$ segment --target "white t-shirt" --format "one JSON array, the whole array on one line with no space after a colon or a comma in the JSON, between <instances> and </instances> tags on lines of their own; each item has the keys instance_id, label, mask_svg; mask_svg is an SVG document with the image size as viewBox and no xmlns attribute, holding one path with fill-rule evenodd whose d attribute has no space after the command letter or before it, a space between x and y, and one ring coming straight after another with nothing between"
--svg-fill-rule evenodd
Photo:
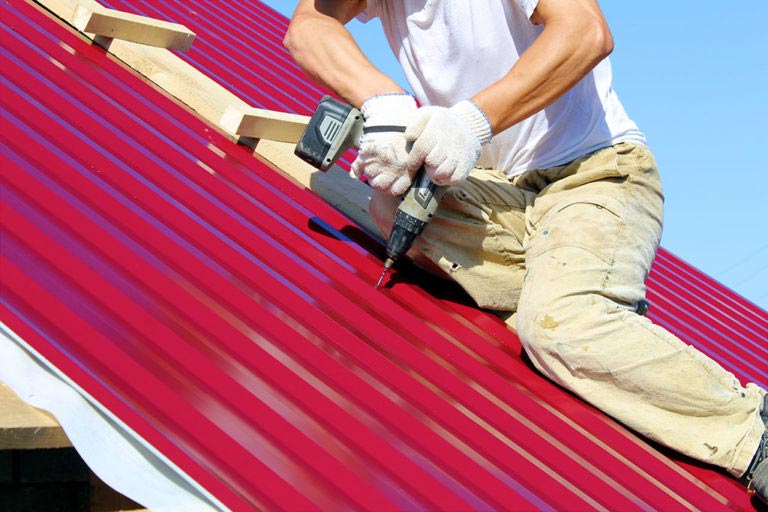
<instances>
[{"instance_id":1,"label":"white t-shirt","mask_svg":"<svg viewBox=\"0 0 768 512\"><path fill-rule=\"evenodd\" d=\"M380 19L390 45L400 63L416 97L421 104L450 106L473 95L504 76L543 29L529 21L538 0L367 0L367 9L358 17L364 22L375 17ZM624 141L645 143L644 135L627 115L611 86L612 74L610 62L605 58L595 69L552 105L512 127L495 135L491 143L485 145L478 165L500 169L510 176L532 169L550 167L568 162L594 150Z\"/></svg>"}]
</instances>

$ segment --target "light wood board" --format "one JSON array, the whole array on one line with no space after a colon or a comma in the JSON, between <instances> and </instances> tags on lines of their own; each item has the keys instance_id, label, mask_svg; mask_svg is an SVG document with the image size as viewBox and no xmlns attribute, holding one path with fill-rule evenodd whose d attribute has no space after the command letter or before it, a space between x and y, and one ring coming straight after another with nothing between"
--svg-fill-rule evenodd
<instances>
[{"instance_id":1,"label":"light wood board","mask_svg":"<svg viewBox=\"0 0 768 512\"><path fill-rule=\"evenodd\" d=\"M0 383L0 450L9 449L30 449L71 447L72 445L66 435L53 416L46 412L35 408L22 401L7 385Z\"/></svg>"},{"instance_id":2,"label":"light wood board","mask_svg":"<svg viewBox=\"0 0 768 512\"><path fill-rule=\"evenodd\" d=\"M82 32L94 34L100 36L119 39L157 47L185 51L189 50L195 40L195 34L185 27L178 24L91 5L78 5L74 10L71 20L73 25Z\"/></svg>"}]
</instances>

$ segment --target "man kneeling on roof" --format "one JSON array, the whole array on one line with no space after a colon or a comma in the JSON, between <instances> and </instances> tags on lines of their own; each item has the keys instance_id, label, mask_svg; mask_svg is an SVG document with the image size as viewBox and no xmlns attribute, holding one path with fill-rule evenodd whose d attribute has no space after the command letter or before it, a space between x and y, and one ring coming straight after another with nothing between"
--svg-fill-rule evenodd
<instances>
[{"instance_id":1,"label":"man kneeling on roof","mask_svg":"<svg viewBox=\"0 0 768 512\"><path fill-rule=\"evenodd\" d=\"M611 86L612 37L596 0L300 0L284 41L300 67L362 111L365 126L406 126L406 132L374 132L364 135L351 175L366 178L374 189L370 212L384 235L389 235L398 201L422 164L434 183L449 187L435 216L409 254L419 265L451 277L482 307L497 310L516 331L534 365L548 377L645 436L695 459L720 466L768 501L768 449L766 391L751 383L744 386L720 365L637 312L645 293L644 284L661 237L663 198L658 170L642 132L626 113ZM377 16L414 92L415 98L370 63L343 25L357 16L364 21Z\"/></svg>"}]
</instances>

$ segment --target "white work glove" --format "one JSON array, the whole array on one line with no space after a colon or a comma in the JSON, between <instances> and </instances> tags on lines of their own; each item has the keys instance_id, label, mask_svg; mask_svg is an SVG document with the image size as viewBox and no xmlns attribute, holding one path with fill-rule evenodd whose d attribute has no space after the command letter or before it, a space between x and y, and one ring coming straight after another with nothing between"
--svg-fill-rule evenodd
<instances>
[{"instance_id":1,"label":"white work glove","mask_svg":"<svg viewBox=\"0 0 768 512\"><path fill-rule=\"evenodd\" d=\"M385 127L399 127L401 131L375 131L363 134L360 142L358 154L350 169L350 175L358 179L365 175L370 185L374 188L396 196L404 194L410 186L416 170L409 173L406 164L408 156L404 131L417 111L416 101L410 94L387 94L375 96L365 101L360 108L364 118L364 130Z\"/></svg>"},{"instance_id":2,"label":"white work glove","mask_svg":"<svg viewBox=\"0 0 768 512\"><path fill-rule=\"evenodd\" d=\"M441 186L452 185L465 179L480 157L482 144L489 142L492 137L491 125L484 113L472 101L464 100L449 108L433 106L428 106L420 108L405 134L406 139L413 144L410 150L407 165L409 172L416 172L423 163L427 174L434 183Z\"/></svg>"}]
</instances>

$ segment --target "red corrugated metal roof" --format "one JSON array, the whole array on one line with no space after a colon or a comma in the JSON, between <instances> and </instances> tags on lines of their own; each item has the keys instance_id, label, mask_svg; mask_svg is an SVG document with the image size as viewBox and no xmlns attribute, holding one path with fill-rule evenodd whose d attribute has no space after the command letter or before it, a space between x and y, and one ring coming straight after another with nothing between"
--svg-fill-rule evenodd
<instances>
[{"instance_id":1,"label":"red corrugated metal roof","mask_svg":"<svg viewBox=\"0 0 768 512\"><path fill-rule=\"evenodd\" d=\"M395 286L377 291L372 286L381 271L381 247L315 195L292 184L78 36L21 0L4 3L0 39L2 130L2 322L231 509L474 509L743 510L751 508L742 486L719 472L699 466L646 442L535 373L522 356L519 342L500 320L471 306L460 291L404 268ZM106 6L184 23L199 35L185 59L255 106L308 114L323 92L307 83L279 45L287 21L258 2L109 2ZM768 314L662 250L648 283L653 319L713 356L741 378L767 385Z\"/></svg>"}]
</instances>

